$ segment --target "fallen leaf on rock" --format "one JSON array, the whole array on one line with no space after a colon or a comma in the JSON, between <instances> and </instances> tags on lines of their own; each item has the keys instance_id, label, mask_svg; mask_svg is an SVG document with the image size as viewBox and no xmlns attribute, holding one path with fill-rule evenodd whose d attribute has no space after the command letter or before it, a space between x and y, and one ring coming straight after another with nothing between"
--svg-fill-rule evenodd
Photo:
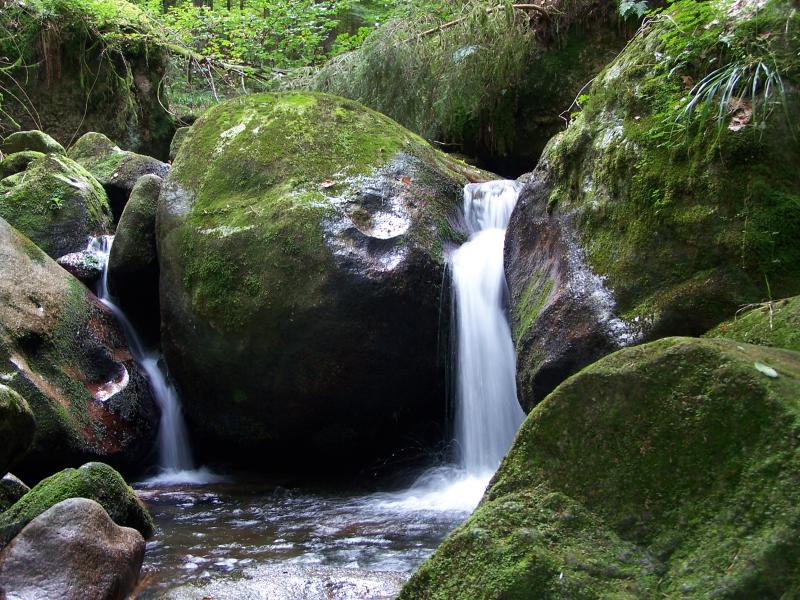
<instances>
[{"instance_id":1,"label":"fallen leaf on rock","mask_svg":"<svg viewBox=\"0 0 800 600\"><path fill-rule=\"evenodd\" d=\"M411 178L408 176L403 176L401 179L401 181L402 185L406 186L410 185L411 181Z\"/></svg>"},{"instance_id":2,"label":"fallen leaf on rock","mask_svg":"<svg viewBox=\"0 0 800 600\"><path fill-rule=\"evenodd\" d=\"M728 126L728 129L735 132L742 129L752 121L752 105L747 101L742 99L734 98L728 102L729 113L731 116L731 120Z\"/></svg>"},{"instance_id":3,"label":"fallen leaf on rock","mask_svg":"<svg viewBox=\"0 0 800 600\"><path fill-rule=\"evenodd\" d=\"M759 362L755 362L754 366L758 371L771 378L776 378L779 376L776 370L764 364Z\"/></svg>"},{"instance_id":4,"label":"fallen leaf on rock","mask_svg":"<svg viewBox=\"0 0 800 600\"><path fill-rule=\"evenodd\" d=\"M329 179L325 179L320 184L322 188L327 188L331 187L335 185L335 181Z\"/></svg>"}]
</instances>

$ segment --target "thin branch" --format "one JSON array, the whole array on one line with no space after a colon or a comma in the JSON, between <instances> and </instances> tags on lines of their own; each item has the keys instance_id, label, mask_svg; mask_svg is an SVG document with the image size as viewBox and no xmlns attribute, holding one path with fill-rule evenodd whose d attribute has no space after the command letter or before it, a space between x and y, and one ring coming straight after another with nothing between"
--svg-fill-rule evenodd
<instances>
[{"instance_id":1,"label":"thin branch","mask_svg":"<svg viewBox=\"0 0 800 600\"><path fill-rule=\"evenodd\" d=\"M452 27L468 19L470 15L466 15L442 24L422 32L416 36L418 39L444 30ZM520 10L531 10L540 14L549 20L551 14L539 5L535 4L513 4L510 8ZM485 9L487 15L497 11L506 10L506 5L499 5Z\"/></svg>"}]
</instances>

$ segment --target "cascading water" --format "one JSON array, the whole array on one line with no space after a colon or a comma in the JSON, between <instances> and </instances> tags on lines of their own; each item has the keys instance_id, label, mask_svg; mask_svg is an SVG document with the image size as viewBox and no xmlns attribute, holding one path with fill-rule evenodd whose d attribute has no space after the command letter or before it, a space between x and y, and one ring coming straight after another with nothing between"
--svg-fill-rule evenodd
<instances>
[{"instance_id":1,"label":"cascading water","mask_svg":"<svg viewBox=\"0 0 800 600\"><path fill-rule=\"evenodd\" d=\"M464 213L469 239L452 254L451 265L453 286L452 321L455 344L456 441L461 454L459 468L441 467L425 473L407 492L385 496L385 504L397 509L472 510L480 500L487 484L508 449L525 416L517 400L515 376L515 354L506 312L507 289L503 261L505 231L522 185L516 181L500 180L464 186Z\"/></svg>"},{"instance_id":2,"label":"cascading water","mask_svg":"<svg viewBox=\"0 0 800 600\"><path fill-rule=\"evenodd\" d=\"M123 312L115 302L108 289L108 275L107 271L108 259L113 241L113 236L91 237L86 250L97 257L103 266L101 281L96 294L102 303L110 309L123 329L133 358L146 374L154 397L161 411L158 435L159 466L161 473L147 482L160 484L169 483L207 483L219 480L219 478L206 469L196 469L193 460L187 432L176 390L170 382L158 352L146 350L136 330Z\"/></svg>"},{"instance_id":3,"label":"cascading water","mask_svg":"<svg viewBox=\"0 0 800 600\"><path fill-rule=\"evenodd\" d=\"M453 317L457 349L456 364L456 437L461 453L461 463L467 474L479 477L492 474L507 451L524 416L517 399L515 376L515 355L506 313L507 290L503 262L503 252L505 232L521 187L518 182L502 180L466 185L464 192L464 213L470 238L452 255L453 300L454 304Z\"/></svg>"}]
</instances>

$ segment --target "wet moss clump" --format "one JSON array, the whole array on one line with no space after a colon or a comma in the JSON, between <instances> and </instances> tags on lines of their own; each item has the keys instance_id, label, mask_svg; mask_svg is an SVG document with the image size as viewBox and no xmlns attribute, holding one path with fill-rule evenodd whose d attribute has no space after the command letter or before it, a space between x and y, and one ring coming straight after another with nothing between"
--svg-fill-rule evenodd
<instances>
[{"instance_id":1,"label":"wet moss clump","mask_svg":"<svg viewBox=\"0 0 800 600\"><path fill-rule=\"evenodd\" d=\"M7 510L0 515L0 548L4 547L26 525L36 517L61 501L71 498L88 498L101 504L113 521L119 525L137 529L146 539L152 537L154 530L154 523L148 511L119 473L105 463L88 463L77 469L66 469L51 476L39 483Z\"/></svg>"},{"instance_id":2,"label":"wet moss clump","mask_svg":"<svg viewBox=\"0 0 800 600\"><path fill-rule=\"evenodd\" d=\"M564 598L787 598L800 594L800 380L800 353L720 340L667 338L611 354L565 381L530 413L475 513L447 539L404 588L399 598ZM755 362L770 366L777 376L772 377L755 368Z\"/></svg>"},{"instance_id":3,"label":"wet moss clump","mask_svg":"<svg viewBox=\"0 0 800 600\"><path fill-rule=\"evenodd\" d=\"M747 343L786 349L800 352L800 297L794 297L760 304L738 314L734 319L722 323L703 336L725 338Z\"/></svg>"}]
</instances>

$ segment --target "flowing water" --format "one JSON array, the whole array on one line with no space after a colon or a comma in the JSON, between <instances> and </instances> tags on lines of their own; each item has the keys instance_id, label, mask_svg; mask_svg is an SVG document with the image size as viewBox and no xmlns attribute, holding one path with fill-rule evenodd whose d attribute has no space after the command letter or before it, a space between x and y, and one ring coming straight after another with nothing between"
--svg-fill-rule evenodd
<instances>
[{"instance_id":1,"label":"flowing water","mask_svg":"<svg viewBox=\"0 0 800 600\"><path fill-rule=\"evenodd\" d=\"M169 380L165 365L159 353L145 348L135 328L117 304L108 289L108 259L113 241L113 236L92 237L87 247L87 251L97 256L103 266L101 281L97 291L98 298L111 310L124 332L133 358L146 374L153 396L161 412L158 435L159 473L150 481L155 484L171 483L209 483L219 478L205 469L196 469L193 460L187 432L176 390Z\"/></svg>"},{"instance_id":2,"label":"flowing water","mask_svg":"<svg viewBox=\"0 0 800 600\"><path fill-rule=\"evenodd\" d=\"M177 396L156 353L144 351L134 329L108 294L105 270L99 296L120 320L135 358L146 372L163 413L158 441L162 475L139 484L138 492L150 508L157 525L156 535L148 544L138 598L196 598L353 599L393 597L413 571L476 506L524 416L516 399L514 351L506 315L507 292L503 268L503 237L521 185L509 180L467 185L464 191L464 213L469 239L451 257L456 406L456 441L461 454L458 464L427 470L411 487L399 492L365 493L295 490L255 483L218 482L209 472L194 470ZM107 257L111 239L99 239L91 249Z\"/></svg>"}]
</instances>

